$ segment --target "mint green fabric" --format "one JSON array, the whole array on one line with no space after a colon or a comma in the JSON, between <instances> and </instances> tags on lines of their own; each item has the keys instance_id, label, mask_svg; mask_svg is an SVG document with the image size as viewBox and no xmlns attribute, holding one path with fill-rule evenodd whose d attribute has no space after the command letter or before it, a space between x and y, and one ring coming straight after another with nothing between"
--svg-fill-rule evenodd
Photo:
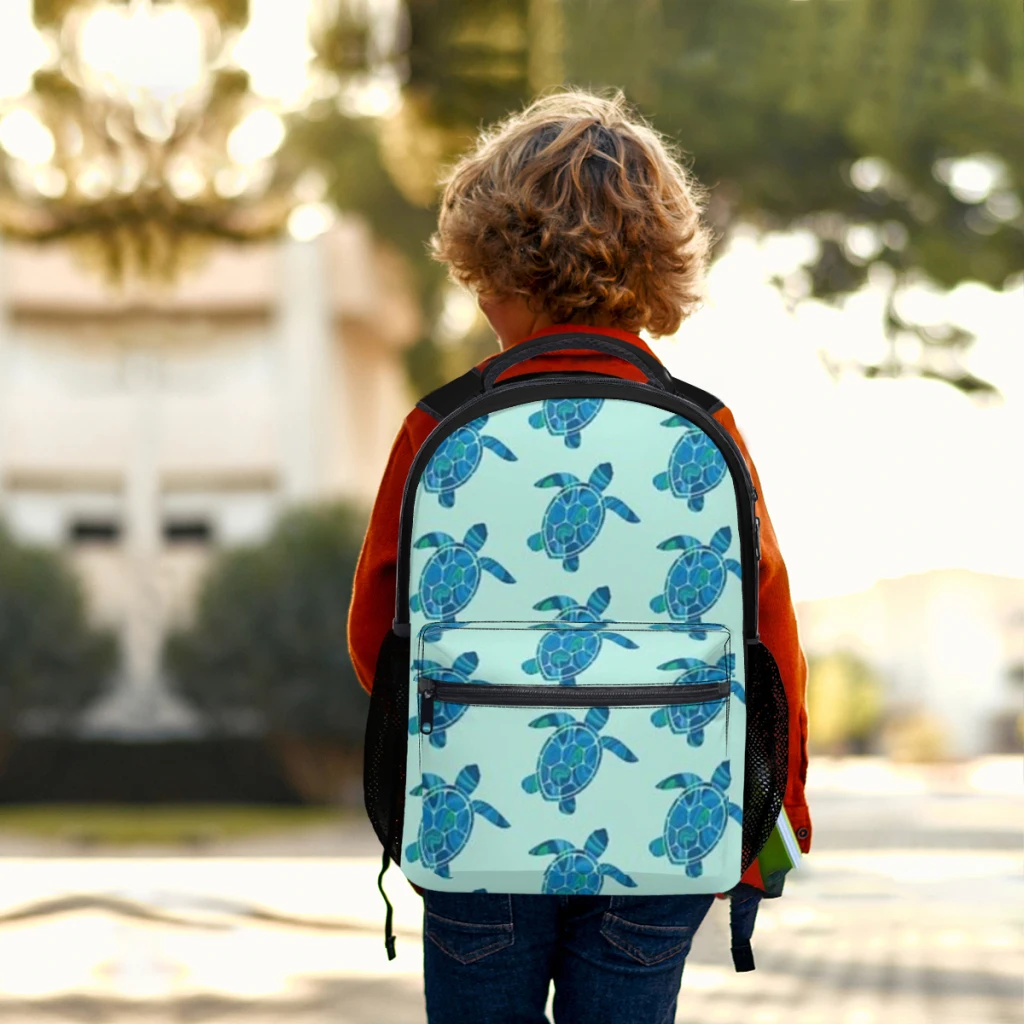
<instances>
[{"instance_id":1,"label":"mint green fabric","mask_svg":"<svg viewBox=\"0 0 1024 1024\"><path fill-rule=\"evenodd\" d=\"M415 714L410 722L402 868L411 881L430 889L503 892L704 893L728 890L739 879L745 734L742 595L736 489L711 439L689 422L655 407L619 399L525 403L459 427L434 453L415 495L410 573L410 710L418 707L417 683L422 673L449 682L533 685L538 691L536 708L435 705L435 731L421 735ZM545 687L600 688L625 685L665 685L666 707L553 708L544 704ZM715 705L670 706L671 693L694 683L731 680L731 696Z\"/></svg>"}]
</instances>

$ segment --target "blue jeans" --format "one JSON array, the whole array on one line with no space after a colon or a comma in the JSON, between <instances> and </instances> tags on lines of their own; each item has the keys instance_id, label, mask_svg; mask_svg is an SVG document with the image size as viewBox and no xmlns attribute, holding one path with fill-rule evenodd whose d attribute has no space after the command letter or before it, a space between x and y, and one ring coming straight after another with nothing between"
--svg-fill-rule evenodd
<instances>
[{"instance_id":1,"label":"blue jeans","mask_svg":"<svg viewBox=\"0 0 1024 1024\"><path fill-rule=\"evenodd\" d=\"M429 891L425 892L424 967L426 1004L429 1024L546 1024L545 1008L550 981L554 981L554 1015L556 1024L673 1024L683 968L693 936L714 901L713 895L637 896L585 896L511 895Z\"/></svg>"}]
</instances>

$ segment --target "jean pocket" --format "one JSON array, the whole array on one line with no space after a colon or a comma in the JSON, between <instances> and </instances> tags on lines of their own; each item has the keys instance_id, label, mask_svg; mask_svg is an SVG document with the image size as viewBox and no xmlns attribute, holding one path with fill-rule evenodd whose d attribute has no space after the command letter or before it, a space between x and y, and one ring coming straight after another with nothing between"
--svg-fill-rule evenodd
<instances>
[{"instance_id":1,"label":"jean pocket","mask_svg":"<svg viewBox=\"0 0 1024 1024\"><path fill-rule=\"evenodd\" d=\"M459 893L427 891L425 895L425 909L424 930L426 938L459 963L470 964L512 945L514 940L511 899L508 894Z\"/></svg>"},{"instance_id":2,"label":"jean pocket","mask_svg":"<svg viewBox=\"0 0 1024 1024\"><path fill-rule=\"evenodd\" d=\"M690 948L693 936L710 907L713 896L686 896L612 897L610 905L603 917L601 927L602 936L631 960L645 966L660 965L676 959L684 959Z\"/></svg>"}]
</instances>

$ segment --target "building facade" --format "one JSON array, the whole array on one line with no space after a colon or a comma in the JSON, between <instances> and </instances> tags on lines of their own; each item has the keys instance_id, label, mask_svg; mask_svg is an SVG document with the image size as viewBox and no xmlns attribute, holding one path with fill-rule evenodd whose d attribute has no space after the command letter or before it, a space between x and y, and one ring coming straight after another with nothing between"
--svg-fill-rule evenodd
<instances>
[{"instance_id":1,"label":"building facade","mask_svg":"<svg viewBox=\"0 0 1024 1024\"><path fill-rule=\"evenodd\" d=\"M372 498L393 437L410 403L401 353L420 333L419 312L401 259L377 244L361 221L345 219L314 241L222 248L171 290L109 289L62 250L7 244L0 252L0 514L17 540L66 549L83 577L94 618L119 630L124 662L115 689L88 715L83 729L90 735L156 737L194 733L199 723L166 689L159 654L167 627L187 617L208 560L219 547L258 542L268 535L283 508L336 498L366 505Z\"/></svg>"}]
</instances>

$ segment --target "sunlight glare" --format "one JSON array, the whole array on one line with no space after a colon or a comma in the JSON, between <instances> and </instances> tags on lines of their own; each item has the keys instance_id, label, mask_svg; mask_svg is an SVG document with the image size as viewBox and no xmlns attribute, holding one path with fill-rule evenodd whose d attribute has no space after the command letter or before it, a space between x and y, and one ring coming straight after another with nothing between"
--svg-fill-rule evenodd
<instances>
[{"instance_id":1,"label":"sunlight glare","mask_svg":"<svg viewBox=\"0 0 1024 1024\"><path fill-rule=\"evenodd\" d=\"M0 100L21 96L31 90L33 74L52 59L51 50L43 36L35 28L32 18L32 0L4 0L0 5Z\"/></svg>"},{"instance_id":2,"label":"sunlight glare","mask_svg":"<svg viewBox=\"0 0 1024 1024\"><path fill-rule=\"evenodd\" d=\"M80 31L79 45L83 63L107 92L132 95L141 92L160 102L178 99L201 84L205 75L205 47L200 25L186 7L175 4L165 5L155 10L142 3L130 12L125 7L105 5L96 8L85 20Z\"/></svg>"},{"instance_id":3,"label":"sunlight glare","mask_svg":"<svg viewBox=\"0 0 1024 1024\"><path fill-rule=\"evenodd\" d=\"M936 161L933 170L934 176L948 187L951 193L961 202L973 204L983 202L994 190L1002 185L1006 178L1006 167L1001 159L991 154L978 153L971 156L962 158L949 158Z\"/></svg>"},{"instance_id":4,"label":"sunlight glare","mask_svg":"<svg viewBox=\"0 0 1024 1024\"><path fill-rule=\"evenodd\" d=\"M267 109L258 109L249 114L232 130L227 143L228 154L233 161L244 166L255 163L270 156L277 151L285 138L286 130L283 122L279 116Z\"/></svg>"},{"instance_id":5,"label":"sunlight glare","mask_svg":"<svg viewBox=\"0 0 1024 1024\"><path fill-rule=\"evenodd\" d=\"M0 146L11 156L32 165L44 164L52 158L55 150L54 138L49 129L31 112L23 108L16 108L0 120Z\"/></svg>"},{"instance_id":6,"label":"sunlight glare","mask_svg":"<svg viewBox=\"0 0 1024 1024\"><path fill-rule=\"evenodd\" d=\"M300 105L309 85L309 64L313 54L308 35L308 23L311 0L291 0L287 5L277 0L249 0L249 21L233 49L233 58L248 75L251 91L264 98L277 101L287 109Z\"/></svg>"},{"instance_id":7,"label":"sunlight glare","mask_svg":"<svg viewBox=\"0 0 1024 1024\"><path fill-rule=\"evenodd\" d=\"M288 232L293 239L303 242L313 240L328 230L335 220L333 209L327 203L308 203L297 206L291 213L288 219Z\"/></svg>"}]
</instances>

